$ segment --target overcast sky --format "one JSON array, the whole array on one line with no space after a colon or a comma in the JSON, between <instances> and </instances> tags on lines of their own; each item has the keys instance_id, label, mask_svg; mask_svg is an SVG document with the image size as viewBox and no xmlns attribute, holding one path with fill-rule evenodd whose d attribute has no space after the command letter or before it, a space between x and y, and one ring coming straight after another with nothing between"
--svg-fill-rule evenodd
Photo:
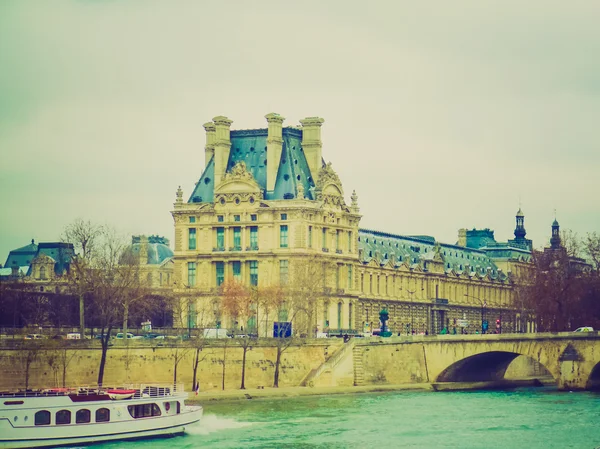
<instances>
[{"instance_id":1,"label":"overcast sky","mask_svg":"<svg viewBox=\"0 0 600 449\"><path fill-rule=\"evenodd\" d=\"M179 184L187 198L203 170L205 135L202 124L221 114L233 119L232 129L266 128L265 113L276 112L287 118L285 125L295 125L306 116L323 116L323 156L341 176L347 201L355 188L363 216L361 227L408 235L431 235L443 242L456 243L458 228L492 228L498 241L513 238L514 218L521 202L528 236L537 248L547 244L555 211L561 226L582 234L600 230L600 25L600 2L587 0L451 1L225 1L1 0L0 5L0 263L4 263L9 251L31 241L57 241L64 227L78 217L112 225L125 234L158 234L173 239L173 222L170 213Z\"/></svg>"}]
</instances>

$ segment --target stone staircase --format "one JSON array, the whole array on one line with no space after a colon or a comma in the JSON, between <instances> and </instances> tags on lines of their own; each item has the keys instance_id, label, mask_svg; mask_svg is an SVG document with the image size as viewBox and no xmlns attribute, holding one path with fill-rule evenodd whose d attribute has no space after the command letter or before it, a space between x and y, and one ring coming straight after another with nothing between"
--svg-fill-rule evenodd
<instances>
[{"instance_id":1,"label":"stone staircase","mask_svg":"<svg viewBox=\"0 0 600 449\"><path fill-rule=\"evenodd\" d=\"M355 346L355 339L351 339L345 343L330 357L317 368L310 371L308 375L301 381L300 386L313 386L318 378L325 372L333 370L348 354L352 352Z\"/></svg>"},{"instance_id":2,"label":"stone staircase","mask_svg":"<svg viewBox=\"0 0 600 449\"><path fill-rule=\"evenodd\" d=\"M362 356L362 349L359 347L354 347L353 350L354 374L354 386L359 386L364 385L364 370Z\"/></svg>"}]
</instances>

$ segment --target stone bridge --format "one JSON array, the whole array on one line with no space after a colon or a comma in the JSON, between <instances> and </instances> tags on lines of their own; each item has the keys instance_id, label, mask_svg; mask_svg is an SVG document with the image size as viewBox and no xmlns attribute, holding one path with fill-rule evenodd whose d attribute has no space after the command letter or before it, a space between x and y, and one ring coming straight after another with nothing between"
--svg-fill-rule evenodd
<instances>
[{"instance_id":1,"label":"stone bridge","mask_svg":"<svg viewBox=\"0 0 600 449\"><path fill-rule=\"evenodd\" d=\"M559 333L464 335L411 336L369 339L354 339L352 351L344 350L350 355L337 364L340 372L335 373L336 367L331 367L331 379L340 379L352 369L355 385L383 383L394 384L452 382L487 382L502 381L509 365L519 356L530 357L532 364L542 365L555 380L559 390L599 389L600 385L600 335L596 332L586 333Z\"/></svg>"}]
</instances>

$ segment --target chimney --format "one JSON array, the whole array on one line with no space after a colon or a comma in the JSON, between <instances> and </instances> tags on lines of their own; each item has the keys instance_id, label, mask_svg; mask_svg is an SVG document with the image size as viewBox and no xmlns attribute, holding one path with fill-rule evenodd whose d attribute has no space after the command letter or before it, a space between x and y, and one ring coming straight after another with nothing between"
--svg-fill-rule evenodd
<instances>
[{"instance_id":1,"label":"chimney","mask_svg":"<svg viewBox=\"0 0 600 449\"><path fill-rule=\"evenodd\" d=\"M215 124L212 122L208 122L203 125L206 132L205 158L205 167L207 166L210 160L214 155L214 146L216 137L215 128Z\"/></svg>"},{"instance_id":2,"label":"chimney","mask_svg":"<svg viewBox=\"0 0 600 449\"><path fill-rule=\"evenodd\" d=\"M321 127L324 119L317 117L308 117L300 121L303 130L302 141L302 145L304 152L311 174L314 183L322 166L322 154Z\"/></svg>"},{"instance_id":3,"label":"chimney","mask_svg":"<svg viewBox=\"0 0 600 449\"><path fill-rule=\"evenodd\" d=\"M274 189L282 152L283 141L282 138L282 124L285 118L275 113L271 113L264 116L267 120L268 124L267 151L267 192L272 192Z\"/></svg>"},{"instance_id":4,"label":"chimney","mask_svg":"<svg viewBox=\"0 0 600 449\"><path fill-rule=\"evenodd\" d=\"M214 166L214 175L215 189L220 183L226 171L228 162L231 144L230 137L230 128L232 121L223 116L218 116L213 119L215 127L214 154L215 165Z\"/></svg>"},{"instance_id":5,"label":"chimney","mask_svg":"<svg viewBox=\"0 0 600 449\"><path fill-rule=\"evenodd\" d=\"M461 228L458 232L458 240L457 245L459 246L466 247L467 245L467 231L465 228Z\"/></svg>"}]
</instances>

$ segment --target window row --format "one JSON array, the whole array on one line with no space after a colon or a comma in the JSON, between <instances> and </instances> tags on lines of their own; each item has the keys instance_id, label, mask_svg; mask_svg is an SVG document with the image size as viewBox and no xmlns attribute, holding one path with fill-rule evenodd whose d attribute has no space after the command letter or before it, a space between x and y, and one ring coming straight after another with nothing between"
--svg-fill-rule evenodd
<instances>
[{"instance_id":1,"label":"window row","mask_svg":"<svg viewBox=\"0 0 600 449\"><path fill-rule=\"evenodd\" d=\"M72 414L70 410L61 410L56 412L55 417L55 425L62 425L71 424L72 420ZM51 421L51 413L45 409L40 411L36 412L34 422L36 426L46 425L50 425ZM75 424L91 423L91 412L87 409L79 409L75 415ZM110 421L110 410L107 408L101 408L95 411L95 422L106 422Z\"/></svg>"}]
</instances>

